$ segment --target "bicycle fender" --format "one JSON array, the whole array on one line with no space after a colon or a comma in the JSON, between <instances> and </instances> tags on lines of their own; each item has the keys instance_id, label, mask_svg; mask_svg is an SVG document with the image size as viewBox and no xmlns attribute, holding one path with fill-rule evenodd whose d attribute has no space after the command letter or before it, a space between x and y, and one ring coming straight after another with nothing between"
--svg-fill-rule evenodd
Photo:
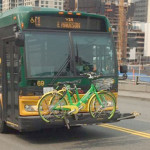
<instances>
[{"instance_id":1,"label":"bicycle fender","mask_svg":"<svg viewBox=\"0 0 150 150\"><path fill-rule=\"evenodd\" d=\"M88 101L87 106L89 112L89 108L90 102L94 97L95 96L97 95L93 94ZM99 94L104 92L106 92L102 90L102 91L97 92L97 94Z\"/></svg>"}]
</instances>

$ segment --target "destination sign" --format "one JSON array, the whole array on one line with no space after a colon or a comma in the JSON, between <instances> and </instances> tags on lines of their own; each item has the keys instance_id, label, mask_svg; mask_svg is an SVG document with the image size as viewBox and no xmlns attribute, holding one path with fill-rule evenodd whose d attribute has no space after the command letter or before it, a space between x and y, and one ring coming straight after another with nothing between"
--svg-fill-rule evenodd
<instances>
[{"instance_id":1,"label":"destination sign","mask_svg":"<svg viewBox=\"0 0 150 150\"><path fill-rule=\"evenodd\" d=\"M69 16L61 15L63 16L57 15L32 15L29 20L29 26L28 26L30 29L39 28L59 29L67 29L80 30L84 30L97 31L104 32L108 31L106 29L105 21L103 19L90 17L74 16Z\"/></svg>"}]
</instances>

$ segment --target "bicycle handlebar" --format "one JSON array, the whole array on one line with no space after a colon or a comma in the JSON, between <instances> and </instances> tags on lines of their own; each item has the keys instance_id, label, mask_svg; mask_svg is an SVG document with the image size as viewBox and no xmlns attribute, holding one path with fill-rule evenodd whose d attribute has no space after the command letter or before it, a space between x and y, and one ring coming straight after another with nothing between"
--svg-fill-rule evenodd
<instances>
[{"instance_id":1,"label":"bicycle handlebar","mask_svg":"<svg viewBox=\"0 0 150 150\"><path fill-rule=\"evenodd\" d=\"M88 76L89 79L96 79L102 76L100 75L95 75L97 74L93 72L90 72L81 74L80 75Z\"/></svg>"},{"instance_id":2,"label":"bicycle handlebar","mask_svg":"<svg viewBox=\"0 0 150 150\"><path fill-rule=\"evenodd\" d=\"M69 81L61 82L57 82L58 85L71 84L69 85L78 84L82 81L81 80L77 80L75 81Z\"/></svg>"}]
</instances>

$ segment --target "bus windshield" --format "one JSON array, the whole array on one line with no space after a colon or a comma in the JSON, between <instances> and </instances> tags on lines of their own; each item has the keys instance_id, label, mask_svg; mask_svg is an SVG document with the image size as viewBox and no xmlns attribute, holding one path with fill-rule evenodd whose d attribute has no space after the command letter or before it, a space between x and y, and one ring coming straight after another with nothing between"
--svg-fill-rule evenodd
<instances>
[{"instance_id":1,"label":"bus windshield","mask_svg":"<svg viewBox=\"0 0 150 150\"><path fill-rule=\"evenodd\" d=\"M26 62L27 76L28 78L45 77L52 77L56 75L61 71L60 75L65 77L76 75L78 76L83 73L88 72L96 72L97 74L101 74L105 76L110 76L114 75L115 71L114 50L112 38L110 34L95 33L77 32L71 32L71 39L70 41L68 32L25 32L25 52ZM74 54L74 58L75 64L75 73L71 70L70 65L70 54Z\"/></svg>"}]
</instances>

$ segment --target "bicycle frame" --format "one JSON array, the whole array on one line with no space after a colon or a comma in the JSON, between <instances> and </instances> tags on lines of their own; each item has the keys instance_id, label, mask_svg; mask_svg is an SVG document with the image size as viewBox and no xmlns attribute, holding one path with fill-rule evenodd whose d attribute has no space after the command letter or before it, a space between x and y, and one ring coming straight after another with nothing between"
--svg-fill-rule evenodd
<instances>
[{"instance_id":1,"label":"bicycle frame","mask_svg":"<svg viewBox=\"0 0 150 150\"><path fill-rule=\"evenodd\" d=\"M69 104L73 105L74 104L72 100L72 98L74 95L75 94L78 101L80 101L80 96L79 95L78 88L77 88L75 84L74 86L75 90L76 91L71 94L70 89L69 91L70 87L70 86L65 85L65 89L66 87L65 92L63 95L63 99L66 95L67 96L69 103ZM59 92L59 91L58 90L58 92Z\"/></svg>"},{"instance_id":2,"label":"bicycle frame","mask_svg":"<svg viewBox=\"0 0 150 150\"><path fill-rule=\"evenodd\" d=\"M55 107L52 108L55 110L61 110L59 109L63 110L67 110L69 109L68 106L71 105L69 106L74 106L79 108L83 103L86 104L93 94L95 94L97 99L98 99L98 101L102 107L103 109L104 107L104 106L101 100L98 95L95 87L94 84L93 85L92 83L90 88L80 100L79 94L77 88L75 88L75 93L77 96L78 102L75 104L73 103L71 98L73 97L71 95L68 88L66 88L66 92L63 96L60 101L64 98L65 98L66 94L69 102L69 105L66 105L66 109L65 107L64 105L62 108L55 108L57 107L57 103Z\"/></svg>"},{"instance_id":3,"label":"bicycle frame","mask_svg":"<svg viewBox=\"0 0 150 150\"><path fill-rule=\"evenodd\" d=\"M86 104L93 94L95 94L99 102L102 106L103 108L104 106L100 99L98 95L95 87L94 84L93 85L92 83L90 88L86 93L80 100L76 105L78 108L82 103Z\"/></svg>"}]
</instances>

